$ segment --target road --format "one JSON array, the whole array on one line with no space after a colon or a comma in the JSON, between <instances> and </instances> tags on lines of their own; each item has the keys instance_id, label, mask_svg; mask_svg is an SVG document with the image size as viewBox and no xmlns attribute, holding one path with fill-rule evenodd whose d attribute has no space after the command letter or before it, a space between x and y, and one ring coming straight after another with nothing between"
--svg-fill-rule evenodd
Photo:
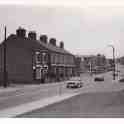
<instances>
[{"instance_id":1,"label":"road","mask_svg":"<svg viewBox=\"0 0 124 124\"><path fill-rule=\"evenodd\" d=\"M33 86L28 88L28 87L23 88L20 90L15 91L11 92L0 92L0 110L6 109L12 107L19 106L17 105L25 104L30 102L40 100L38 99L43 99L45 98L54 96L63 94L64 93L72 93L79 92L83 93L96 92L102 92L117 91L123 89L124 89L124 85L122 84L110 82L109 76L105 78L105 82L99 82L101 83L95 82L93 81L94 77L92 77L88 75L83 74L81 77L84 83L84 86L82 88L78 89L67 89L66 86L66 82L57 83L45 85L41 85ZM109 74L105 74L103 75L107 75Z\"/></svg>"},{"instance_id":2,"label":"road","mask_svg":"<svg viewBox=\"0 0 124 124\"><path fill-rule=\"evenodd\" d=\"M42 85L36 85L32 86L22 87L22 88L15 91L5 92L0 92L0 110L6 109L8 108L17 106L23 104L29 103L33 101L38 101L36 100L43 99L49 97L55 96L57 95L61 95L63 93L72 93L76 91L68 90L66 87L66 82L60 82L58 83L48 84L44 85L40 84Z\"/></svg>"},{"instance_id":3,"label":"road","mask_svg":"<svg viewBox=\"0 0 124 124\"><path fill-rule=\"evenodd\" d=\"M19 105L28 103L39 100L49 97L56 96L56 95L60 95L61 98L61 94L68 93L70 94L73 93L77 92L85 94L87 93L89 94L90 92L92 96L92 93L103 93L116 92L121 90L124 89L124 85L123 83L119 83L116 79L116 81L112 81L112 74L111 72L107 72L109 73L100 74L104 76L105 80L104 82L94 82L94 78L96 75L91 76L88 74L83 74L82 73L81 78L84 83L83 87L79 89L67 89L66 86L66 82L53 83L49 84L34 85L28 86L23 86L20 91L20 89L14 91L8 92L2 91L1 89L0 94L0 110L3 110L11 107L15 107ZM122 71L124 67L121 67ZM121 76L123 74L122 72Z\"/></svg>"},{"instance_id":4,"label":"road","mask_svg":"<svg viewBox=\"0 0 124 124\"><path fill-rule=\"evenodd\" d=\"M45 117L124 117L124 84L118 82L119 77L124 74L124 68L123 66L119 66L121 71L118 78L117 76L115 81L113 81L112 72L105 73L100 75L104 76L105 81L103 82L94 82L94 78L96 75L91 76L87 74L83 74L82 73L81 78L84 82L84 87L80 89L79 89L75 92L81 92L81 94L67 100L63 101L62 102L47 106L47 107L31 111L31 112L26 113L19 116L17 117L36 117L40 118Z\"/></svg>"},{"instance_id":5,"label":"road","mask_svg":"<svg viewBox=\"0 0 124 124\"><path fill-rule=\"evenodd\" d=\"M120 92L116 92L102 93L84 93L77 96L75 96L67 100L63 101L62 102L47 106L47 107L35 110L32 111L21 115L16 117L40 118L55 118L59 117L60 118L65 117L63 118L69 117L67 118L80 117L124 117L124 91Z\"/></svg>"}]
</instances>

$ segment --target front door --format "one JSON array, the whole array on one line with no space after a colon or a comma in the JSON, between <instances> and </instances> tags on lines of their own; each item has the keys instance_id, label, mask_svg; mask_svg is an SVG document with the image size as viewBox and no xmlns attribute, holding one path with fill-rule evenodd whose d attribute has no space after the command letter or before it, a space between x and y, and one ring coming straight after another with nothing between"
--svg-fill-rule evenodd
<instances>
[{"instance_id":1,"label":"front door","mask_svg":"<svg viewBox=\"0 0 124 124\"><path fill-rule=\"evenodd\" d=\"M41 68L37 68L36 71L36 80L40 80L41 78Z\"/></svg>"}]
</instances>

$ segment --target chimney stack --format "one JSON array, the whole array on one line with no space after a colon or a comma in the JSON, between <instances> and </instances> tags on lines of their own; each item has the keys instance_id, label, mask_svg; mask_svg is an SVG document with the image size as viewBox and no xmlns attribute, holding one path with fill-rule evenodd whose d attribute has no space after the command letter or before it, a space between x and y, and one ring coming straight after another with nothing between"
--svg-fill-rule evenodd
<instances>
[{"instance_id":1,"label":"chimney stack","mask_svg":"<svg viewBox=\"0 0 124 124\"><path fill-rule=\"evenodd\" d=\"M41 35L40 37L40 41L46 44L47 44L48 39L47 35Z\"/></svg>"},{"instance_id":2,"label":"chimney stack","mask_svg":"<svg viewBox=\"0 0 124 124\"><path fill-rule=\"evenodd\" d=\"M37 35L35 31L30 31L28 34L28 38L32 40L36 40Z\"/></svg>"},{"instance_id":3,"label":"chimney stack","mask_svg":"<svg viewBox=\"0 0 124 124\"><path fill-rule=\"evenodd\" d=\"M64 49L64 42L62 40L60 43L60 48Z\"/></svg>"},{"instance_id":4,"label":"chimney stack","mask_svg":"<svg viewBox=\"0 0 124 124\"><path fill-rule=\"evenodd\" d=\"M56 39L54 38L50 38L49 43L53 45L54 46L56 46Z\"/></svg>"},{"instance_id":5,"label":"chimney stack","mask_svg":"<svg viewBox=\"0 0 124 124\"><path fill-rule=\"evenodd\" d=\"M19 27L16 31L16 35L19 37L20 37L24 38L26 35L26 30L23 28Z\"/></svg>"}]
</instances>

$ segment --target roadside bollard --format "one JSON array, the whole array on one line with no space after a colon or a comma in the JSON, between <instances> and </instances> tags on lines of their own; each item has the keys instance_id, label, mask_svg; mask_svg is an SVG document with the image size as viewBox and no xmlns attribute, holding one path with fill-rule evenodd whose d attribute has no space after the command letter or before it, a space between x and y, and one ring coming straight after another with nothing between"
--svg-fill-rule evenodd
<instances>
[{"instance_id":1,"label":"roadside bollard","mask_svg":"<svg viewBox=\"0 0 124 124\"><path fill-rule=\"evenodd\" d=\"M59 95L62 95L62 86L63 86L62 82L60 82L59 91Z\"/></svg>"}]
</instances>

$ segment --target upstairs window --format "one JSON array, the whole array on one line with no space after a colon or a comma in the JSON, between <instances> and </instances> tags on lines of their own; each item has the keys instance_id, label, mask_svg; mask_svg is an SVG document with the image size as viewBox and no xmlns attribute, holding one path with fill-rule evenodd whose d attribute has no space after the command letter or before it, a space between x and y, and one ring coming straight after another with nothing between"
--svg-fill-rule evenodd
<instances>
[{"instance_id":1,"label":"upstairs window","mask_svg":"<svg viewBox=\"0 0 124 124\"><path fill-rule=\"evenodd\" d=\"M47 62L47 53L43 52L42 55L42 64L46 64Z\"/></svg>"},{"instance_id":2,"label":"upstairs window","mask_svg":"<svg viewBox=\"0 0 124 124\"><path fill-rule=\"evenodd\" d=\"M41 64L41 55L39 51L37 51L36 50L35 55L36 64Z\"/></svg>"}]
</instances>

